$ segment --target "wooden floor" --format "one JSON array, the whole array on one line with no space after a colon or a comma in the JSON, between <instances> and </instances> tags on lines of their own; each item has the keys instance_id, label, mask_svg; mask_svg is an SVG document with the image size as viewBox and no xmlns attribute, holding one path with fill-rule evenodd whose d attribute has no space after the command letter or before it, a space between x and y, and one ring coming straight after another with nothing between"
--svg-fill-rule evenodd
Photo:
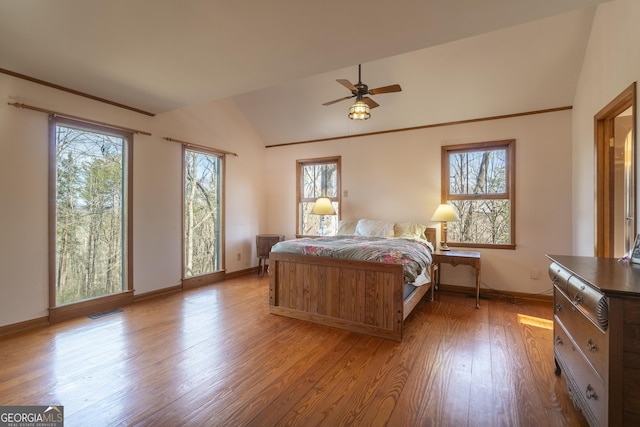
<instances>
[{"instance_id":1,"label":"wooden floor","mask_svg":"<svg viewBox=\"0 0 640 427\"><path fill-rule=\"evenodd\" d=\"M98 319L82 318L0 340L0 405L64 405L65 426L270 426L275 425L324 426L582 426L587 424L568 398L563 378L554 375L551 303L498 300L481 300L481 309L474 308L475 300L462 294L440 292L435 302L422 301L408 320L402 344L268 314L268 278L245 277L124 307L124 311Z\"/></svg>"}]
</instances>

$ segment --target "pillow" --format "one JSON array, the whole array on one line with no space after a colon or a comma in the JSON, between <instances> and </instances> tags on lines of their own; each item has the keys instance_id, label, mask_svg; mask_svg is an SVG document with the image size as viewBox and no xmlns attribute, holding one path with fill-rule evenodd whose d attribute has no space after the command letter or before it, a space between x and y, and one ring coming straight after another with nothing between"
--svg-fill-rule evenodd
<instances>
[{"instance_id":1,"label":"pillow","mask_svg":"<svg viewBox=\"0 0 640 427\"><path fill-rule=\"evenodd\" d=\"M378 237L394 237L394 223L382 220L362 219L358 221L355 232L356 235Z\"/></svg>"},{"instance_id":2,"label":"pillow","mask_svg":"<svg viewBox=\"0 0 640 427\"><path fill-rule=\"evenodd\" d=\"M427 226L419 224L416 223L404 222L402 223L396 223L394 227L394 237L400 237L411 238L416 239L417 238L425 240L426 238L424 234Z\"/></svg>"},{"instance_id":3,"label":"pillow","mask_svg":"<svg viewBox=\"0 0 640 427\"><path fill-rule=\"evenodd\" d=\"M358 221L359 220L340 220L338 226L338 230L336 234L337 235L352 235L356 234L356 228Z\"/></svg>"}]
</instances>

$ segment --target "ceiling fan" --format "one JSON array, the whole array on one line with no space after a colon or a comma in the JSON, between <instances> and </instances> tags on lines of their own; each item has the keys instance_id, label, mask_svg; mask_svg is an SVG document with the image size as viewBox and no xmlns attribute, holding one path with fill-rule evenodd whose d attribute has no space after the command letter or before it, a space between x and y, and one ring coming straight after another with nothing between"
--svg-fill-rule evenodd
<instances>
[{"instance_id":1,"label":"ceiling fan","mask_svg":"<svg viewBox=\"0 0 640 427\"><path fill-rule=\"evenodd\" d=\"M321 104L327 106L345 100L356 97L356 101L350 110L349 117L352 119L368 119L370 116L370 109L379 106L379 104L371 98L365 95L375 95L387 93L398 92L402 90L399 84L394 84L373 89L369 89L368 86L361 81L361 63L358 66L358 83L354 86L349 80L343 79L337 79L336 81L344 86L351 91L351 95L327 102Z\"/></svg>"}]
</instances>

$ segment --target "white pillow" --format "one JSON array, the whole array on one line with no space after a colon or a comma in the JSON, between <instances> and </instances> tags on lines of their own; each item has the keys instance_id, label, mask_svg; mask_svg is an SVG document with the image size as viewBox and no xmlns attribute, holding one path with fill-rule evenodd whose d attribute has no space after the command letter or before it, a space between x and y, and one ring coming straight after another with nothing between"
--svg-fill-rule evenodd
<instances>
[{"instance_id":1,"label":"white pillow","mask_svg":"<svg viewBox=\"0 0 640 427\"><path fill-rule=\"evenodd\" d=\"M394 237L394 223L382 220L362 219L358 221L355 232L356 235L378 237Z\"/></svg>"},{"instance_id":2,"label":"white pillow","mask_svg":"<svg viewBox=\"0 0 640 427\"><path fill-rule=\"evenodd\" d=\"M356 228L358 221L359 220L341 220L339 221L338 230L336 234L337 235L352 235L356 234Z\"/></svg>"}]
</instances>

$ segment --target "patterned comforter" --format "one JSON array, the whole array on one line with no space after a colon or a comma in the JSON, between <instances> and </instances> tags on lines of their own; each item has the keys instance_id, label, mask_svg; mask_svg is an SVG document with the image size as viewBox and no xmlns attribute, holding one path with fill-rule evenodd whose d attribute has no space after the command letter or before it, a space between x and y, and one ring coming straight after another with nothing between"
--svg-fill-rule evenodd
<instances>
[{"instance_id":1,"label":"patterned comforter","mask_svg":"<svg viewBox=\"0 0 640 427\"><path fill-rule=\"evenodd\" d=\"M431 263L433 247L428 241L408 238L395 238L351 236L331 236L316 238L303 238L280 242L273 246L272 251L305 255L313 255L346 259L402 264L404 272L405 283L414 283Z\"/></svg>"}]
</instances>

